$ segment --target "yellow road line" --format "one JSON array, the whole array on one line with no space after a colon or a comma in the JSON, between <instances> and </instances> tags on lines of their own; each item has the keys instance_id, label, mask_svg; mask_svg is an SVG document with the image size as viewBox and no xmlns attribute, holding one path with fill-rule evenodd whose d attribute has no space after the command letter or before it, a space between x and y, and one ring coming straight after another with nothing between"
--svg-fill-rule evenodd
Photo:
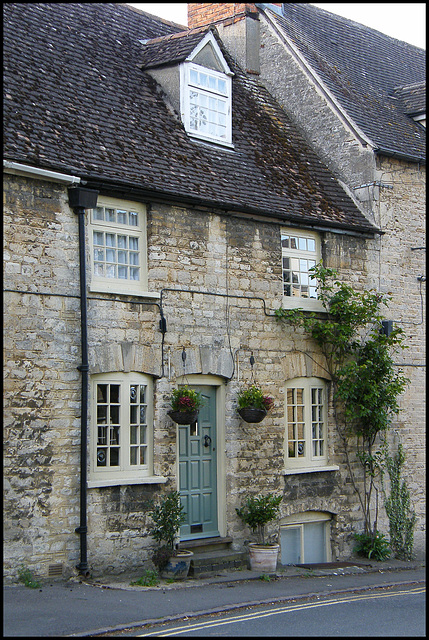
<instances>
[{"instance_id":1,"label":"yellow road line","mask_svg":"<svg viewBox=\"0 0 429 640\"><path fill-rule=\"evenodd\" d=\"M144 637L157 636L161 637L174 635L178 635L192 631L225 625L233 623L262 618L283 613L288 613L301 610L352 602L360 600L367 600L379 598L393 597L400 595L419 594L425 592L425 587L418 587L408 590L385 593L362 595L358 595L317 602L290 605L274 609L235 616L219 621L210 621L198 623L184 627L183 626L170 629L164 634L157 632L153 632L142 634L136 637Z\"/></svg>"}]
</instances>

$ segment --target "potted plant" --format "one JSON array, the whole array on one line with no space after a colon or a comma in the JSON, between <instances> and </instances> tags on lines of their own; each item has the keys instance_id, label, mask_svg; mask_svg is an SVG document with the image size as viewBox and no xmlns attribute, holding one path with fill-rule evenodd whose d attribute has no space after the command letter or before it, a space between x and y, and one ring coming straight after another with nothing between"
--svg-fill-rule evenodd
<instances>
[{"instance_id":1,"label":"potted plant","mask_svg":"<svg viewBox=\"0 0 429 640\"><path fill-rule=\"evenodd\" d=\"M260 570L264 572L275 572L276 569L279 546L277 543L271 544L265 542L265 526L277 516L280 508L282 496L275 496L271 493L266 496L253 497L249 497L242 507L236 511L240 518L251 528L253 533L256 531L258 542L249 544L250 566L252 570Z\"/></svg>"},{"instance_id":2,"label":"potted plant","mask_svg":"<svg viewBox=\"0 0 429 640\"><path fill-rule=\"evenodd\" d=\"M257 423L261 421L272 407L274 403L273 398L264 394L259 386L253 384L239 393L237 400L238 408L238 412L242 419L250 423Z\"/></svg>"},{"instance_id":3,"label":"potted plant","mask_svg":"<svg viewBox=\"0 0 429 640\"><path fill-rule=\"evenodd\" d=\"M186 518L180 499L180 494L176 491L170 491L152 510L150 514L154 524L149 529L149 533L159 544L152 557L152 560L162 577L172 577L176 579L186 578L188 574L191 559L193 552L186 550L177 550L175 542L178 537L179 528L185 522Z\"/></svg>"},{"instance_id":4,"label":"potted plant","mask_svg":"<svg viewBox=\"0 0 429 640\"><path fill-rule=\"evenodd\" d=\"M168 414L176 423L184 425L191 424L197 420L199 409L203 403L202 394L186 386L173 390L170 401L171 409Z\"/></svg>"}]
</instances>

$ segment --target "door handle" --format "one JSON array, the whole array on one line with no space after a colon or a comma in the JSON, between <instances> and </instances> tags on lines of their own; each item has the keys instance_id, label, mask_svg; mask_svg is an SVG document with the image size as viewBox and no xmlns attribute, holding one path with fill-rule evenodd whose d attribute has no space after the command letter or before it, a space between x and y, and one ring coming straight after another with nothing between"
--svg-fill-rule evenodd
<instances>
[{"instance_id":1,"label":"door handle","mask_svg":"<svg viewBox=\"0 0 429 640\"><path fill-rule=\"evenodd\" d=\"M211 437L207 435L205 435L204 438L204 447L209 447L211 444Z\"/></svg>"}]
</instances>

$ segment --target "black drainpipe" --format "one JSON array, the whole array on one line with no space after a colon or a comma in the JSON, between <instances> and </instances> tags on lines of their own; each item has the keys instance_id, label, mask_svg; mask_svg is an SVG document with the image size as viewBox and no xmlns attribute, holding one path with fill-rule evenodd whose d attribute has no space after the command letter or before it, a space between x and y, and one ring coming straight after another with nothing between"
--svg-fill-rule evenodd
<instances>
[{"instance_id":1,"label":"black drainpipe","mask_svg":"<svg viewBox=\"0 0 429 640\"><path fill-rule=\"evenodd\" d=\"M88 405L88 378L89 380L87 313L86 268L85 235L85 209L94 208L97 202L98 191L80 187L70 187L68 193L70 206L78 216L79 242L80 293L81 309L81 365L77 367L81 374L81 442L80 495L80 525L75 530L80 536L80 562L76 567L80 575L88 577L89 571L87 557L87 427Z\"/></svg>"}]
</instances>

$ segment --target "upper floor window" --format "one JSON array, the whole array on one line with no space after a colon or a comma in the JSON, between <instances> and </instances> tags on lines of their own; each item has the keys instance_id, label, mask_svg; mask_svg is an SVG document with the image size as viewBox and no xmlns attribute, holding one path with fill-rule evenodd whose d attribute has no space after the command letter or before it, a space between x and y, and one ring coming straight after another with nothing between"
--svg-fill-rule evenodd
<instances>
[{"instance_id":1,"label":"upper floor window","mask_svg":"<svg viewBox=\"0 0 429 640\"><path fill-rule=\"evenodd\" d=\"M231 113L232 91L231 77L223 73L194 63L188 62L183 65L181 86L182 90L182 110L185 128L188 133L196 137L209 141L221 143L231 146L232 141Z\"/></svg>"},{"instance_id":2,"label":"upper floor window","mask_svg":"<svg viewBox=\"0 0 429 640\"><path fill-rule=\"evenodd\" d=\"M317 280L311 276L310 270L321 260L320 238L318 234L301 230L287 229L282 229L281 236L283 285L283 308L290 308L300 307L312 310L319 310L323 308L317 296Z\"/></svg>"},{"instance_id":3,"label":"upper floor window","mask_svg":"<svg viewBox=\"0 0 429 640\"><path fill-rule=\"evenodd\" d=\"M147 293L147 257L146 234L146 207L140 203L119 200L99 196L97 206L91 210L89 219L92 274L91 285L91 290L121 293L129 293L135 295Z\"/></svg>"},{"instance_id":4,"label":"upper floor window","mask_svg":"<svg viewBox=\"0 0 429 640\"><path fill-rule=\"evenodd\" d=\"M91 480L93 485L114 483L120 481L130 481L152 476L153 460L153 437L152 433L153 411L152 403L153 391L152 378L138 373L107 373L92 376L91 465Z\"/></svg>"},{"instance_id":5,"label":"upper floor window","mask_svg":"<svg viewBox=\"0 0 429 640\"><path fill-rule=\"evenodd\" d=\"M309 468L317 466L326 466L327 462L327 385L322 379L302 377L289 381L286 386L285 410L286 420L286 443L285 450L286 468Z\"/></svg>"}]
</instances>

